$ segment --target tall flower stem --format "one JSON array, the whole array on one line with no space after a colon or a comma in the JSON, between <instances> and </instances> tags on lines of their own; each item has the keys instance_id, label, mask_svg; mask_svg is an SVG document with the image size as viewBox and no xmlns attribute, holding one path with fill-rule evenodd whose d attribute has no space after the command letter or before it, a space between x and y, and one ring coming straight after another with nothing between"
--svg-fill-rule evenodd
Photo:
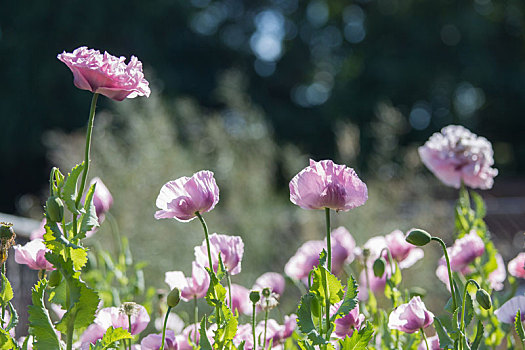
<instances>
[{"instance_id":1,"label":"tall flower stem","mask_svg":"<svg viewBox=\"0 0 525 350\"><path fill-rule=\"evenodd\" d=\"M254 302L252 302L253 307L252 308L252 325L253 343L253 349L255 350L257 349L256 334L255 327L256 329L256 303Z\"/></svg>"},{"instance_id":2,"label":"tall flower stem","mask_svg":"<svg viewBox=\"0 0 525 350\"><path fill-rule=\"evenodd\" d=\"M265 311L265 315L264 332L264 339L262 349L264 349L266 348L267 332L267 326L269 311L269 309L268 304L269 306L269 302L266 298L266 302L267 306Z\"/></svg>"},{"instance_id":3,"label":"tall flower stem","mask_svg":"<svg viewBox=\"0 0 525 350\"><path fill-rule=\"evenodd\" d=\"M131 335L131 316L130 314L126 315L128 316L128 330ZM132 339L129 339L129 350L131 350L132 343Z\"/></svg>"},{"instance_id":4,"label":"tall flower stem","mask_svg":"<svg viewBox=\"0 0 525 350\"><path fill-rule=\"evenodd\" d=\"M325 270L321 268L322 279L323 287L325 291L325 302L326 308L325 306L326 324L326 339L329 340L330 338L330 331L329 333L330 325L330 319L329 315L330 307L330 302L329 289L328 291L326 272ZM322 329L322 324L320 328Z\"/></svg>"},{"instance_id":5,"label":"tall flower stem","mask_svg":"<svg viewBox=\"0 0 525 350\"><path fill-rule=\"evenodd\" d=\"M460 323L460 335L463 339L465 337L464 333L465 323L464 324L465 315L466 299L468 291L468 287L469 283L471 283L475 285L478 289L480 288L479 284L474 280L473 279L469 279L466 283L464 289L463 297L462 302L461 316ZM461 350L463 347L463 342L459 342Z\"/></svg>"},{"instance_id":6,"label":"tall flower stem","mask_svg":"<svg viewBox=\"0 0 525 350\"><path fill-rule=\"evenodd\" d=\"M198 309L197 298L198 297L194 296L194 325L195 323L194 332L194 343L197 344L197 335L198 329L197 331L198 319Z\"/></svg>"},{"instance_id":7,"label":"tall flower stem","mask_svg":"<svg viewBox=\"0 0 525 350\"><path fill-rule=\"evenodd\" d=\"M66 347L67 350L72 350L73 340L75 315L73 314L71 315L73 316L69 319L67 324ZM70 292L71 289L69 280L65 280L67 281L66 286L66 299L68 303L68 308L69 310L72 306L73 302L72 301L72 296Z\"/></svg>"},{"instance_id":8,"label":"tall flower stem","mask_svg":"<svg viewBox=\"0 0 525 350\"><path fill-rule=\"evenodd\" d=\"M227 283L228 284L229 296L229 304L228 304L232 312L234 312L232 302L232 295L231 282L230 275L227 271L226 273Z\"/></svg>"},{"instance_id":9,"label":"tall flower stem","mask_svg":"<svg viewBox=\"0 0 525 350\"><path fill-rule=\"evenodd\" d=\"M161 347L158 349L160 350L164 350L165 340L165 335L167 324L168 318L171 311L172 307L168 306L168 309L167 309L165 318L163 328L162 336L162 340Z\"/></svg>"},{"instance_id":10,"label":"tall flower stem","mask_svg":"<svg viewBox=\"0 0 525 350\"><path fill-rule=\"evenodd\" d=\"M212 261L210 243L209 238L209 234L207 225L204 219L201 214L197 211L195 214L199 219L203 227L204 232L205 236L207 251L209 261L210 271L213 275L215 275L213 267L213 263ZM220 313L219 304L216 304L216 310L217 324L221 323L220 322ZM214 286L212 286L214 299L217 299L217 297ZM212 283L214 283L214 279L212 279ZM231 295L231 290L230 292L230 297Z\"/></svg>"},{"instance_id":11,"label":"tall flower stem","mask_svg":"<svg viewBox=\"0 0 525 350\"><path fill-rule=\"evenodd\" d=\"M330 273L331 271L331 261L332 263L331 254L331 238L330 217L330 210L329 208L325 208L326 227L327 247L327 269Z\"/></svg>"},{"instance_id":12,"label":"tall flower stem","mask_svg":"<svg viewBox=\"0 0 525 350\"><path fill-rule=\"evenodd\" d=\"M450 260L448 254L445 243L438 237L432 236L431 240L437 241L442 247L446 261L448 272L449 280L449 284L451 292L453 307L454 310L458 309L457 308L456 299L456 295L454 286L452 278L452 273L450 264Z\"/></svg>"},{"instance_id":13,"label":"tall flower stem","mask_svg":"<svg viewBox=\"0 0 525 350\"><path fill-rule=\"evenodd\" d=\"M426 335L425 334L423 328L420 328L420 332L421 332L423 338L426 345L426 349L429 350L430 350Z\"/></svg>"}]
</instances>

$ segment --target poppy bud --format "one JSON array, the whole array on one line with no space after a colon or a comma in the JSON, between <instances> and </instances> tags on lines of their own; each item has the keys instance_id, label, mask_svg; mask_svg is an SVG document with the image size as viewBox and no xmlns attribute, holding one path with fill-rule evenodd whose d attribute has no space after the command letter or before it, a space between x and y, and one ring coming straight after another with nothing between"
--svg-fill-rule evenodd
<instances>
[{"instance_id":1,"label":"poppy bud","mask_svg":"<svg viewBox=\"0 0 525 350\"><path fill-rule=\"evenodd\" d=\"M250 301L255 304L256 303L260 300L260 295L259 291L251 291L249 295Z\"/></svg>"},{"instance_id":2,"label":"poppy bud","mask_svg":"<svg viewBox=\"0 0 525 350\"><path fill-rule=\"evenodd\" d=\"M61 281L62 277L60 271L58 270L53 270L50 275L48 284L50 287L54 287L58 286Z\"/></svg>"},{"instance_id":3,"label":"poppy bud","mask_svg":"<svg viewBox=\"0 0 525 350\"><path fill-rule=\"evenodd\" d=\"M63 202L62 201L59 197L55 196L50 196L46 202L46 215L49 220L55 222L61 222L63 218L64 208Z\"/></svg>"},{"instance_id":4,"label":"poppy bud","mask_svg":"<svg viewBox=\"0 0 525 350\"><path fill-rule=\"evenodd\" d=\"M374 261L373 268L374 275L379 278L383 277L385 270L386 265L386 261L382 256Z\"/></svg>"},{"instance_id":5,"label":"poppy bud","mask_svg":"<svg viewBox=\"0 0 525 350\"><path fill-rule=\"evenodd\" d=\"M170 307L175 307L180 301L180 290L177 288L173 288L171 292L168 294L167 299L167 305Z\"/></svg>"},{"instance_id":6,"label":"poppy bud","mask_svg":"<svg viewBox=\"0 0 525 350\"><path fill-rule=\"evenodd\" d=\"M2 223L4 222L0 223L0 239L10 240L15 237L15 233L12 227L12 224L10 223Z\"/></svg>"},{"instance_id":7,"label":"poppy bud","mask_svg":"<svg viewBox=\"0 0 525 350\"><path fill-rule=\"evenodd\" d=\"M491 298L489 294L486 290L480 288L480 289L477 290L476 295L476 299L480 306L486 310L490 309L492 305Z\"/></svg>"},{"instance_id":8,"label":"poppy bud","mask_svg":"<svg viewBox=\"0 0 525 350\"><path fill-rule=\"evenodd\" d=\"M271 291L270 288L264 288L262 291L262 295L267 298L271 295Z\"/></svg>"},{"instance_id":9,"label":"poppy bud","mask_svg":"<svg viewBox=\"0 0 525 350\"><path fill-rule=\"evenodd\" d=\"M418 246L423 246L427 244L431 241L432 236L427 232L423 230L419 229L412 229L405 238L408 243Z\"/></svg>"}]
</instances>

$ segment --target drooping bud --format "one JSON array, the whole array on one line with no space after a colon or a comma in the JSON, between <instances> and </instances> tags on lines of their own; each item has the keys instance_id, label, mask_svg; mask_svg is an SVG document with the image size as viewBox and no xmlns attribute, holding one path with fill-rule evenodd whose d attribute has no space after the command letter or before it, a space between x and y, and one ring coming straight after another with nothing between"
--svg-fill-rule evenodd
<instances>
[{"instance_id":1,"label":"drooping bud","mask_svg":"<svg viewBox=\"0 0 525 350\"><path fill-rule=\"evenodd\" d=\"M480 289L477 290L476 295L476 299L480 306L486 310L490 309L492 306L491 298L489 294L486 290L480 288Z\"/></svg>"},{"instance_id":2,"label":"drooping bud","mask_svg":"<svg viewBox=\"0 0 525 350\"><path fill-rule=\"evenodd\" d=\"M46 202L46 215L49 220L55 222L61 222L63 218L64 210L64 205L62 201L59 197L55 196L50 196Z\"/></svg>"},{"instance_id":3,"label":"drooping bud","mask_svg":"<svg viewBox=\"0 0 525 350\"><path fill-rule=\"evenodd\" d=\"M373 267L374 275L379 278L383 277L385 271L386 265L386 260L382 257L380 257L374 261Z\"/></svg>"},{"instance_id":4,"label":"drooping bud","mask_svg":"<svg viewBox=\"0 0 525 350\"><path fill-rule=\"evenodd\" d=\"M170 307L175 307L180 301L180 290L176 287L171 290L167 297L167 305Z\"/></svg>"},{"instance_id":5,"label":"drooping bud","mask_svg":"<svg viewBox=\"0 0 525 350\"><path fill-rule=\"evenodd\" d=\"M50 287L54 287L58 286L61 281L62 277L62 276L59 270L53 270L50 275L48 284Z\"/></svg>"},{"instance_id":6,"label":"drooping bud","mask_svg":"<svg viewBox=\"0 0 525 350\"><path fill-rule=\"evenodd\" d=\"M249 295L250 301L255 304L256 303L260 300L260 292L255 290L253 291L251 291Z\"/></svg>"},{"instance_id":7,"label":"drooping bud","mask_svg":"<svg viewBox=\"0 0 525 350\"><path fill-rule=\"evenodd\" d=\"M432 236L427 232L423 230L419 229L412 229L407 235L405 239L406 239L407 242L417 246L423 246L427 244L431 241Z\"/></svg>"}]
</instances>

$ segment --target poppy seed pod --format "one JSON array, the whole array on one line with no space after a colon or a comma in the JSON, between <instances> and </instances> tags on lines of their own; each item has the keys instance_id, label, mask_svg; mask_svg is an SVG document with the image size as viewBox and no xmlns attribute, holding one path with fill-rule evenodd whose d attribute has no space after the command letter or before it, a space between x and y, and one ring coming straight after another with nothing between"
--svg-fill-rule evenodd
<instances>
[{"instance_id":1,"label":"poppy seed pod","mask_svg":"<svg viewBox=\"0 0 525 350\"><path fill-rule=\"evenodd\" d=\"M46 216L50 221L57 222L61 222L63 218L64 210L64 205L62 201L59 197L55 196L50 196L46 202Z\"/></svg>"},{"instance_id":2,"label":"poppy seed pod","mask_svg":"<svg viewBox=\"0 0 525 350\"><path fill-rule=\"evenodd\" d=\"M427 232L423 230L419 229L411 229L405 238L407 242L417 246L423 246L427 244L431 241L432 236Z\"/></svg>"},{"instance_id":3,"label":"poppy seed pod","mask_svg":"<svg viewBox=\"0 0 525 350\"><path fill-rule=\"evenodd\" d=\"M256 291L251 291L249 295L250 301L255 304L256 303L260 300L260 292L255 290Z\"/></svg>"},{"instance_id":4,"label":"poppy seed pod","mask_svg":"<svg viewBox=\"0 0 525 350\"><path fill-rule=\"evenodd\" d=\"M170 307L175 307L180 301L180 289L176 288L173 288L171 292L168 294L167 299L167 305Z\"/></svg>"},{"instance_id":5,"label":"poppy seed pod","mask_svg":"<svg viewBox=\"0 0 525 350\"><path fill-rule=\"evenodd\" d=\"M374 261L373 267L374 275L379 278L381 278L384 274L386 265L386 261L382 256Z\"/></svg>"},{"instance_id":6,"label":"poppy seed pod","mask_svg":"<svg viewBox=\"0 0 525 350\"><path fill-rule=\"evenodd\" d=\"M489 294L486 290L480 288L480 289L477 290L476 295L476 299L480 306L486 310L490 309L492 306L491 298Z\"/></svg>"}]
</instances>

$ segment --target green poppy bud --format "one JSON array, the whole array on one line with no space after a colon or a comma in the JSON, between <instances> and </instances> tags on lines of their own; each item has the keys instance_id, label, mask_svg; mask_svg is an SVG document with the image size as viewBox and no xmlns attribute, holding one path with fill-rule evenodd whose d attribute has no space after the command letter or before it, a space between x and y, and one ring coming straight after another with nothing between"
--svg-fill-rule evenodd
<instances>
[{"instance_id":1,"label":"green poppy bud","mask_svg":"<svg viewBox=\"0 0 525 350\"><path fill-rule=\"evenodd\" d=\"M59 197L55 196L50 196L46 202L46 215L48 219L54 222L61 222L63 218L64 210L64 205L62 201Z\"/></svg>"},{"instance_id":2,"label":"green poppy bud","mask_svg":"<svg viewBox=\"0 0 525 350\"><path fill-rule=\"evenodd\" d=\"M406 241L411 244L418 246L423 246L427 244L431 241L432 236L427 232L423 230L419 229L412 229L408 234L406 237Z\"/></svg>"},{"instance_id":3,"label":"green poppy bud","mask_svg":"<svg viewBox=\"0 0 525 350\"><path fill-rule=\"evenodd\" d=\"M419 296L422 298L426 297L427 291L424 289L416 286L409 288L409 292L410 298L417 296Z\"/></svg>"},{"instance_id":4,"label":"green poppy bud","mask_svg":"<svg viewBox=\"0 0 525 350\"><path fill-rule=\"evenodd\" d=\"M312 314L316 317L319 317L321 313L320 312L320 302L317 298L313 300L312 299L311 306L311 310Z\"/></svg>"},{"instance_id":5,"label":"green poppy bud","mask_svg":"<svg viewBox=\"0 0 525 350\"><path fill-rule=\"evenodd\" d=\"M167 299L167 305L170 307L175 307L180 301L180 290L176 287L172 289L172 291L168 294Z\"/></svg>"},{"instance_id":6,"label":"green poppy bud","mask_svg":"<svg viewBox=\"0 0 525 350\"><path fill-rule=\"evenodd\" d=\"M386 261L382 256L374 261L373 268L374 275L379 278L381 278L384 274L386 266Z\"/></svg>"},{"instance_id":7,"label":"green poppy bud","mask_svg":"<svg viewBox=\"0 0 525 350\"><path fill-rule=\"evenodd\" d=\"M56 270L54 270L50 273L48 285L51 287L55 287L58 286L61 281L62 277L60 271Z\"/></svg>"},{"instance_id":8,"label":"green poppy bud","mask_svg":"<svg viewBox=\"0 0 525 350\"><path fill-rule=\"evenodd\" d=\"M271 291L270 288L264 288L262 291L262 295L267 298L271 295Z\"/></svg>"},{"instance_id":9,"label":"green poppy bud","mask_svg":"<svg viewBox=\"0 0 525 350\"><path fill-rule=\"evenodd\" d=\"M250 301L255 304L256 303L260 300L260 292L258 291L251 291L249 295Z\"/></svg>"},{"instance_id":10,"label":"green poppy bud","mask_svg":"<svg viewBox=\"0 0 525 350\"><path fill-rule=\"evenodd\" d=\"M477 290L476 295L476 299L480 306L486 310L490 309L492 305L491 298L489 294L486 290L480 288L480 289Z\"/></svg>"}]
</instances>

